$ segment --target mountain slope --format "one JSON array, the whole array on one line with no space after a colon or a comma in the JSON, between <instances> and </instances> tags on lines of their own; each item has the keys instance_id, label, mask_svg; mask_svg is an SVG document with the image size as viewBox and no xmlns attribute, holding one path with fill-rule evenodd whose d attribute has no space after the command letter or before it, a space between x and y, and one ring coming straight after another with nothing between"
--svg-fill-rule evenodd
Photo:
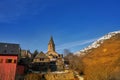
<instances>
[{"instance_id":1,"label":"mountain slope","mask_svg":"<svg viewBox=\"0 0 120 80\"><path fill-rule=\"evenodd\" d=\"M105 39L101 45L100 43L100 46L96 48L89 49L86 53L87 53L85 56L86 60L89 60L87 62L90 60L92 60L97 63L97 61L103 63L109 62L109 61L113 62L115 59L116 57L116 59L119 58L120 58L120 33L117 34L106 40Z\"/></svg>"},{"instance_id":2,"label":"mountain slope","mask_svg":"<svg viewBox=\"0 0 120 80\"><path fill-rule=\"evenodd\" d=\"M120 31L114 31L116 32L111 32L102 37L96 41L94 42L90 45L82 50L81 50L75 53L78 54L82 54L90 52L91 50L98 47L102 45L104 41L108 40L114 36L118 34L120 34Z\"/></svg>"},{"instance_id":3,"label":"mountain slope","mask_svg":"<svg viewBox=\"0 0 120 80\"><path fill-rule=\"evenodd\" d=\"M120 76L119 78L120 72L120 31L116 31L118 32L112 32L106 35L95 42L93 43L94 45L95 46L91 45L93 46L88 46L90 47L84 50L86 51L83 51L87 54L84 55L83 62L85 66L85 72L83 73L87 74L85 76L86 80L120 80Z\"/></svg>"}]
</instances>

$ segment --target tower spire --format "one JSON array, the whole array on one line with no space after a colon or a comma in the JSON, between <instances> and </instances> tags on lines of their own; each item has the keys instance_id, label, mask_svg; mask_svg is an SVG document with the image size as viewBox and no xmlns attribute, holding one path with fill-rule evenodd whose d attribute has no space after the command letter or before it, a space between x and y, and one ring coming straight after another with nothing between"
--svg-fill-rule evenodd
<instances>
[{"instance_id":1,"label":"tower spire","mask_svg":"<svg viewBox=\"0 0 120 80\"><path fill-rule=\"evenodd\" d=\"M55 46L54 41L52 36L51 35L50 40L48 44L48 51L55 51Z\"/></svg>"},{"instance_id":2,"label":"tower spire","mask_svg":"<svg viewBox=\"0 0 120 80\"><path fill-rule=\"evenodd\" d=\"M50 43L54 44L54 41L52 35L50 38L49 44L52 44Z\"/></svg>"}]
</instances>

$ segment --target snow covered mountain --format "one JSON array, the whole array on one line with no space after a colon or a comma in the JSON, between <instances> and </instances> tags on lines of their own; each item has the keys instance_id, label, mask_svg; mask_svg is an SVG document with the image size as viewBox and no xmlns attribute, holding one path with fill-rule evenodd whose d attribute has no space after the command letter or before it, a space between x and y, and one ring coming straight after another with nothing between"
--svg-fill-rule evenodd
<instances>
[{"instance_id":1,"label":"snow covered mountain","mask_svg":"<svg viewBox=\"0 0 120 80\"><path fill-rule=\"evenodd\" d=\"M78 54L84 54L91 50L91 49L99 47L102 43L103 44L104 41L109 39L117 34L120 34L120 30L118 31L111 32L100 38L87 47L82 50L79 51L74 54L80 55Z\"/></svg>"}]
</instances>

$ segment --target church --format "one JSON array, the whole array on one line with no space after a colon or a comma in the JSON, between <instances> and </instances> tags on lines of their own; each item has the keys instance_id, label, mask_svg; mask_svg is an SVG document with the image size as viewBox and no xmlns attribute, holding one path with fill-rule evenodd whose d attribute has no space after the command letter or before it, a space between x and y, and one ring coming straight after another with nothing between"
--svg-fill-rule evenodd
<instances>
[{"instance_id":1,"label":"church","mask_svg":"<svg viewBox=\"0 0 120 80\"><path fill-rule=\"evenodd\" d=\"M54 37L51 37L49 42L48 45L48 51L45 53L42 52L42 51L38 54L36 55L32 62L32 65L31 70L34 71L45 72L52 71L50 72L55 71L62 71L64 68L64 62L63 55L62 54L58 54L55 50L55 44L53 38Z\"/></svg>"}]
</instances>

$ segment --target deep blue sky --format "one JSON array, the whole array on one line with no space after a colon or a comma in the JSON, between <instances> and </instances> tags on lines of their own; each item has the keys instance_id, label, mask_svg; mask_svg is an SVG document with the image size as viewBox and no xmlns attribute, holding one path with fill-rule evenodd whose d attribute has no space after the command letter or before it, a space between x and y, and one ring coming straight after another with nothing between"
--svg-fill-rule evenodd
<instances>
[{"instance_id":1,"label":"deep blue sky","mask_svg":"<svg viewBox=\"0 0 120 80\"><path fill-rule=\"evenodd\" d=\"M22 49L28 49L32 51L33 52L36 48L38 51L42 51L46 52L47 48L47 45L51 35L53 36L56 46L56 48L57 52L62 53L64 48L65 49L69 49L73 52L77 51L85 47L90 44L96 39L112 31L120 30L120 0L0 0L0 42L16 43L20 44Z\"/></svg>"}]
</instances>

